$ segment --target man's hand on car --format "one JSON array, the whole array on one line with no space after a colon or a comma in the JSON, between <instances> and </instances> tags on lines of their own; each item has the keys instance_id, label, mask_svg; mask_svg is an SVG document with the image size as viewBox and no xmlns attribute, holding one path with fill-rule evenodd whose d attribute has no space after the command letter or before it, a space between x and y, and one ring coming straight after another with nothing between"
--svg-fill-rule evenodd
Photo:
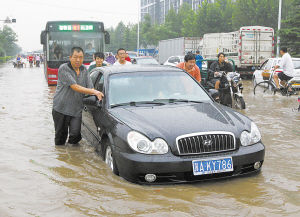
<instances>
[{"instance_id":1,"label":"man's hand on car","mask_svg":"<svg viewBox=\"0 0 300 217\"><path fill-rule=\"evenodd\" d=\"M98 100L101 101L104 96L102 92L95 90L94 91L94 95L97 96Z\"/></svg>"}]
</instances>

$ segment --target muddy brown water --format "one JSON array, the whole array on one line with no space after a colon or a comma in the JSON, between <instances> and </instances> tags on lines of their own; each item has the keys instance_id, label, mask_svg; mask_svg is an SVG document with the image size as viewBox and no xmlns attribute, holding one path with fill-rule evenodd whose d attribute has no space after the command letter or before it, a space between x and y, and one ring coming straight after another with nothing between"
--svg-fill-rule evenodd
<instances>
[{"instance_id":1,"label":"muddy brown water","mask_svg":"<svg viewBox=\"0 0 300 217\"><path fill-rule=\"evenodd\" d=\"M255 121L260 128L266 148L265 162L261 173L255 176L231 179L220 181L212 181L193 184L158 186L142 186L130 183L112 174L91 146L83 140L78 147L64 147L56 148L53 143L54 131L51 113L53 95L56 87L47 87L42 68L34 68L14 69L11 64L1 64L0 69L0 217L13 216L73 216L203 216L299 216L300 212L300 113L293 111L297 106L297 97L269 96L262 98L253 96L251 81L245 81L245 98L247 106L246 111L241 111Z\"/></svg>"}]
</instances>

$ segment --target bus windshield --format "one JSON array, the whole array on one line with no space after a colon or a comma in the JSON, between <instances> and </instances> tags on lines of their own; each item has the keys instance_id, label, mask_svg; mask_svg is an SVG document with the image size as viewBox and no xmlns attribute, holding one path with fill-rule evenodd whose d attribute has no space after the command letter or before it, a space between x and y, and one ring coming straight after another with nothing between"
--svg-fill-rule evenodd
<instances>
[{"instance_id":1,"label":"bus windshield","mask_svg":"<svg viewBox=\"0 0 300 217\"><path fill-rule=\"evenodd\" d=\"M93 61L93 53L103 51L103 43L101 43L104 39L102 34L98 32L84 32L86 33L78 32L50 32L49 34L48 49L49 53L47 56L47 61L68 61L72 47L81 47L84 51L85 55L84 60L87 61Z\"/></svg>"}]
</instances>

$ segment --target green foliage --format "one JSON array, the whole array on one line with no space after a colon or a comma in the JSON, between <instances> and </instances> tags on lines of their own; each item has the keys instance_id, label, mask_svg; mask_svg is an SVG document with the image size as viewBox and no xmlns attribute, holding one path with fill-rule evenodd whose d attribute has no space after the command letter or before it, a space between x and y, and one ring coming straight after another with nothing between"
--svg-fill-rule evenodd
<instances>
[{"instance_id":1,"label":"green foliage","mask_svg":"<svg viewBox=\"0 0 300 217\"><path fill-rule=\"evenodd\" d=\"M290 52L292 56L296 57L300 57L300 0L295 0L292 2L292 6L288 17L284 20L282 24L282 28L280 32L281 39L280 46L285 46L289 48L290 48Z\"/></svg>"},{"instance_id":2,"label":"green foliage","mask_svg":"<svg viewBox=\"0 0 300 217\"><path fill-rule=\"evenodd\" d=\"M171 8L166 17L164 23L160 25L156 24L152 24L150 15L146 16L144 20L140 25L140 46L144 47L151 46L157 46L160 40L181 37L201 37L207 33L236 31L242 26L254 25L271 27L277 30L278 14L278 8L279 0L217 0L212 4L206 1L194 12L189 4L183 4L177 13ZM300 0L284 0L282 7L282 19L286 19L284 23L287 27L282 33L282 42L286 43L290 46L292 41L299 43L299 31L300 27L299 22L299 8L295 7L295 2L299 2ZM137 35L137 25L130 25L126 26L121 22L116 28L110 30L112 37L110 49L113 51L120 47L130 50L136 49ZM287 37L291 37L290 42L284 42ZM292 7L294 12L291 12Z\"/></svg>"},{"instance_id":3,"label":"green foliage","mask_svg":"<svg viewBox=\"0 0 300 217\"><path fill-rule=\"evenodd\" d=\"M15 32L9 27L5 25L4 26L2 30L0 30L0 56L11 56L17 54L22 49L14 42L17 42L17 36Z\"/></svg>"},{"instance_id":4,"label":"green foliage","mask_svg":"<svg viewBox=\"0 0 300 217\"><path fill-rule=\"evenodd\" d=\"M235 9L233 15L233 25L235 28L239 28L241 26L248 26L257 25L271 27L275 29L276 29L277 25L278 11L278 0L239 0L235 6Z\"/></svg>"},{"instance_id":5,"label":"green foliage","mask_svg":"<svg viewBox=\"0 0 300 217\"><path fill-rule=\"evenodd\" d=\"M108 29L109 35L110 33L111 40L110 44L106 46L106 50L114 53L121 47L127 50L132 50L136 49L137 41L137 24L128 24L126 27L123 22L120 22L116 28L114 29L112 28Z\"/></svg>"}]
</instances>

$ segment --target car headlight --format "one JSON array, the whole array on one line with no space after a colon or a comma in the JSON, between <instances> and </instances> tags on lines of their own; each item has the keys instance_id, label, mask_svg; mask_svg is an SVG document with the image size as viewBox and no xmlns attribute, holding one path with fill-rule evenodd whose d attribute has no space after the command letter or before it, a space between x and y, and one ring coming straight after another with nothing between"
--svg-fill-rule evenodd
<instances>
[{"instance_id":1,"label":"car headlight","mask_svg":"<svg viewBox=\"0 0 300 217\"><path fill-rule=\"evenodd\" d=\"M143 135L137 132L133 131L130 131L127 136L127 140L129 145L134 151L145 154L166 154L168 151L168 145L163 139L159 138L155 139L153 142Z\"/></svg>"},{"instance_id":2,"label":"car headlight","mask_svg":"<svg viewBox=\"0 0 300 217\"><path fill-rule=\"evenodd\" d=\"M250 133L246 131L243 131L241 134L240 139L242 146L247 146L252 145L259 142L261 139L261 135L259 130L257 126L253 121L251 124L251 129Z\"/></svg>"}]
</instances>

